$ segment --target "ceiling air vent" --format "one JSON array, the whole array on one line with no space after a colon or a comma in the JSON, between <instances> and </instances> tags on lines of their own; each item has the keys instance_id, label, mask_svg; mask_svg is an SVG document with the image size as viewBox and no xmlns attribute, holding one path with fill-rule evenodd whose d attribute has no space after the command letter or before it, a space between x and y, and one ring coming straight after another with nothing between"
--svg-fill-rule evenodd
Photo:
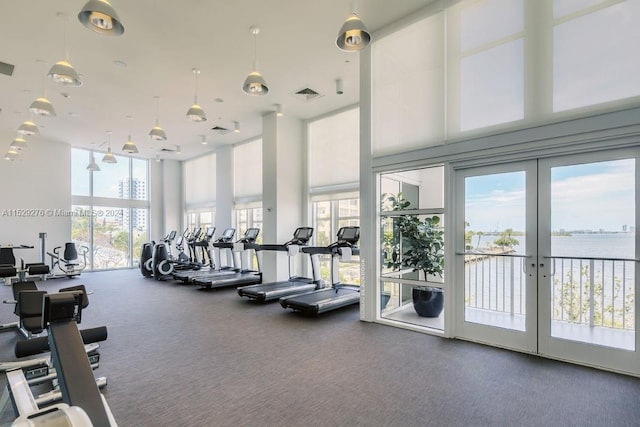
<instances>
[{"instance_id":1,"label":"ceiling air vent","mask_svg":"<svg viewBox=\"0 0 640 427\"><path fill-rule=\"evenodd\" d=\"M172 153L176 151L174 149L166 148L162 148L158 151L166 153Z\"/></svg>"},{"instance_id":2,"label":"ceiling air vent","mask_svg":"<svg viewBox=\"0 0 640 427\"><path fill-rule=\"evenodd\" d=\"M0 74L3 74L8 76L12 76L14 69L14 65L8 64L9 63L0 62Z\"/></svg>"},{"instance_id":3,"label":"ceiling air vent","mask_svg":"<svg viewBox=\"0 0 640 427\"><path fill-rule=\"evenodd\" d=\"M212 131L220 135L224 135L229 133L233 131L232 130L221 126L215 126L211 128Z\"/></svg>"},{"instance_id":4,"label":"ceiling air vent","mask_svg":"<svg viewBox=\"0 0 640 427\"><path fill-rule=\"evenodd\" d=\"M300 100L304 102L309 102L313 100L317 99L323 96L323 95L316 91L310 88L302 88L292 93L293 96Z\"/></svg>"}]
</instances>

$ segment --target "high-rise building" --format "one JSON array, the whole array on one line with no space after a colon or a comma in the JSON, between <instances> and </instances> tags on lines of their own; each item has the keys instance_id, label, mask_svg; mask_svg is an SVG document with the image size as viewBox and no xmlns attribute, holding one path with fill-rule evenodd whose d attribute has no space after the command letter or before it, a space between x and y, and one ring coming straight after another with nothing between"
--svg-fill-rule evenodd
<instances>
[{"instance_id":1,"label":"high-rise building","mask_svg":"<svg viewBox=\"0 0 640 427\"><path fill-rule=\"evenodd\" d=\"M141 200L146 200L147 196L146 181L135 178L130 179L132 180L124 179L119 181L118 186L118 195L120 199ZM130 210L125 208L121 217L123 227L127 227L131 224L133 228L137 228L146 229L147 225L147 209L137 209L133 208Z\"/></svg>"}]
</instances>

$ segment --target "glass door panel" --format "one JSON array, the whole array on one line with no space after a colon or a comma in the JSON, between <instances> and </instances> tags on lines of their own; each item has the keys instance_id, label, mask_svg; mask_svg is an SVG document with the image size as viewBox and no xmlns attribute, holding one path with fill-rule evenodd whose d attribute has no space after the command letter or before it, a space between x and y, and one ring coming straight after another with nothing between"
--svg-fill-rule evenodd
<instances>
[{"instance_id":1,"label":"glass door panel","mask_svg":"<svg viewBox=\"0 0 640 427\"><path fill-rule=\"evenodd\" d=\"M637 233L640 172L637 167L639 154L637 149L590 153L542 159L534 161L461 170L456 172L457 235L456 264L458 305L457 332L460 337L628 373L640 374L640 359L637 354L638 344L637 301L639 249L640 238Z\"/></svg>"},{"instance_id":2,"label":"glass door panel","mask_svg":"<svg viewBox=\"0 0 640 427\"><path fill-rule=\"evenodd\" d=\"M525 278L523 260L526 243L526 201L525 197L526 177L525 171L510 172L479 176L470 176L465 179L465 321L524 331L526 311Z\"/></svg>"},{"instance_id":3,"label":"glass door panel","mask_svg":"<svg viewBox=\"0 0 640 427\"><path fill-rule=\"evenodd\" d=\"M638 372L640 365L637 355L636 293L638 280L637 219L638 187L637 152L612 152L601 155L593 154L540 160L540 253L544 255L540 260L540 351L554 356L628 372Z\"/></svg>"},{"instance_id":4,"label":"glass door panel","mask_svg":"<svg viewBox=\"0 0 640 427\"><path fill-rule=\"evenodd\" d=\"M457 288L464 297L458 301L461 307L460 330L463 337L526 351L535 351L536 312L535 261L531 265L536 253L535 237L536 231L535 208L536 162L524 162L505 165L469 169L459 172L456 180L459 211L458 223L465 232L458 237L456 273L464 277L462 283L465 289Z\"/></svg>"}]
</instances>

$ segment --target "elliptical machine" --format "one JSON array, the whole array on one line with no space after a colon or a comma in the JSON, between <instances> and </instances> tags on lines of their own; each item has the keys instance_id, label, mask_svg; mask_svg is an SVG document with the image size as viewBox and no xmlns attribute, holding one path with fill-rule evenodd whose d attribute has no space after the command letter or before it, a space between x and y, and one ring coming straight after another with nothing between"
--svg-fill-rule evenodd
<instances>
[{"instance_id":1,"label":"elliptical machine","mask_svg":"<svg viewBox=\"0 0 640 427\"><path fill-rule=\"evenodd\" d=\"M153 249L156 244L153 240L152 242L143 243L141 252L139 265L141 273L144 277L149 277L153 276ZM173 259L171 252L171 245L176 236L176 231L172 230L169 234L162 239L162 242L167 245L168 249L168 255L169 259Z\"/></svg>"}]
</instances>

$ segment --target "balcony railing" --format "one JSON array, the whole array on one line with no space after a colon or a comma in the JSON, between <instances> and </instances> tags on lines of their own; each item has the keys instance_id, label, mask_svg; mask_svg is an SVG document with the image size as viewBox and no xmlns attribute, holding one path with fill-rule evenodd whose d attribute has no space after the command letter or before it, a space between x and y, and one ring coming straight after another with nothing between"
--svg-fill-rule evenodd
<instances>
[{"instance_id":1,"label":"balcony railing","mask_svg":"<svg viewBox=\"0 0 640 427\"><path fill-rule=\"evenodd\" d=\"M551 296L552 312L552 320L593 327L597 326L632 331L635 327L635 265L639 260L619 258L591 258L561 257L544 257L553 260L551 264L552 288ZM525 314L526 256L506 253L464 252L465 262L465 307L501 313L512 316Z\"/></svg>"},{"instance_id":2,"label":"balcony railing","mask_svg":"<svg viewBox=\"0 0 640 427\"><path fill-rule=\"evenodd\" d=\"M464 252L465 260L465 307L492 311L514 315L525 315L525 262L526 256L507 253L475 252Z\"/></svg>"},{"instance_id":3,"label":"balcony railing","mask_svg":"<svg viewBox=\"0 0 640 427\"><path fill-rule=\"evenodd\" d=\"M601 258L545 257L553 260L552 267L552 315L555 320L584 325L605 327L626 330L635 330L635 266L636 260L621 258Z\"/></svg>"}]
</instances>

